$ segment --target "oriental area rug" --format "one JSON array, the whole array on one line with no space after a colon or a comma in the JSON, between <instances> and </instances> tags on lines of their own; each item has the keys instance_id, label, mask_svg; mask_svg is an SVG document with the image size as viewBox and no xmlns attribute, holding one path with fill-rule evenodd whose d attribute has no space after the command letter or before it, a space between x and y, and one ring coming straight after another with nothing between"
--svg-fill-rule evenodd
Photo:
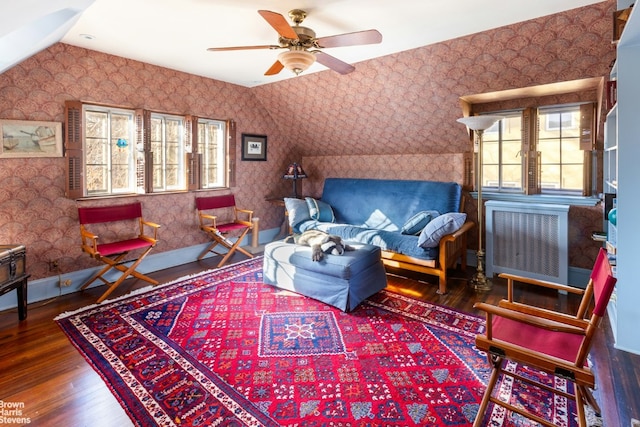
<instances>
[{"instance_id":1,"label":"oriental area rug","mask_svg":"<svg viewBox=\"0 0 640 427\"><path fill-rule=\"evenodd\" d=\"M59 316L56 320L73 344L100 375L136 426L267 426L344 427L468 426L473 423L490 370L485 356L474 347L475 334L484 331L484 319L386 291L379 292L348 314L311 299L262 284L262 258L256 258L199 274ZM513 382L503 381L500 393L512 399L512 403L533 408L560 426L575 426L574 409L565 400L524 390ZM532 426L530 421L494 408L486 417L485 424L495 427Z\"/></svg>"}]
</instances>

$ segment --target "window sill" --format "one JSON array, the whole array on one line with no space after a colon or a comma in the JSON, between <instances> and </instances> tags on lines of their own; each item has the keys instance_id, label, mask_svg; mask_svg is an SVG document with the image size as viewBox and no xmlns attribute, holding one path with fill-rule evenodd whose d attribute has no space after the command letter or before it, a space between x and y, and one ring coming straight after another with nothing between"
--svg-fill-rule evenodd
<instances>
[{"instance_id":1,"label":"window sill","mask_svg":"<svg viewBox=\"0 0 640 427\"><path fill-rule=\"evenodd\" d=\"M483 190L482 197L484 201L490 200L509 201L536 204L556 204L582 206L595 206L602 202L600 198L592 196L592 197L557 195L542 194L538 195L529 195L506 193L488 192ZM474 191L470 193L473 198L477 200L477 192Z\"/></svg>"}]
</instances>

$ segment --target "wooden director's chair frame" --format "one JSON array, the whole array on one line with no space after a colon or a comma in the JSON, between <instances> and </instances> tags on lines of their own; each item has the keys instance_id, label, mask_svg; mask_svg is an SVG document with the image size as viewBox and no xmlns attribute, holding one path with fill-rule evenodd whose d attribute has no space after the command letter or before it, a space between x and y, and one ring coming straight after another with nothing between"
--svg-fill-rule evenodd
<instances>
[{"instance_id":1,"label":"wooden director's chair frame","mask_svg":"<svg viewBox=\"0 0 640 427\"><path fill-rule=\"evenodd\" d=\"M600 324L616 282L605 250L601 248L585 289L504 273L499 275L507 280L508 296L496 306L485 303L476 303L474 307L486 312L487 332L476 336L476 347L487 353L489 363L494 366L473 427L480 427L491 402L547 427L554 427L553 422L503 400L494 392L499 378L504 375L575 401L579 427L586 427L584 404L590 405L597 414L601 411L591 392L595 385L595 377L587 362L587 357L595 334ZM513 287L515 282L544 287L582 295L581 303L575 315L541 308L514 301ZM574 393L554 388L505 369L504 360L511 360L568 380L574 384ZM593 308L589 317L589 307Z\"/></svg>"},{"instance_id":2,"label":"wooden director's chair frame","mask_svg":"<svg viewBox=\"0 0 640 427\"><path fill-rule=\"evenodd\" d=\"M142 218L141 204L139 202L130 204L113 206L78 208L82 246L82 250L97 260L107 264L81 287L82 291L98 279L110 286L96 302L101 303L109 295L127 278L131 276L143 280L157 286L157 281L137 271L136 268L149 253L158 241L157 236L157 231L160 225L147 221ZM87 229L88 224L93 224L128 220L137 220L139 227L139 233L137 237L108 243L98 243L100 237ZM102 277L112 269L120 270L123 274L116 280L112 282ZM132 261L124 259L131 251L143 250L132 264L126 265ZM145 234L145 228L153 230L151 235Z\"/></svg>"},{"instance_id":3,"label":"wooden director's chair frame","mask_svg":"<svg viewBox=\"0 0 640 427\"><path fill-rule=\"evenodd\" d=\"M208 234L213 241L199 256L197 260L201 260L210 252L223 257L216 267L220 267L224 265L237 250L251 259L254 255L239 246L247 233L253 229L253 210L237 208L234 195L229 195L203 197L196 198L196 207L198 214L200 229ZM217 215L214 215L208 212L224 208L233 210L233 218L231 221L219 224ZM234 243L224 235L235 230L240 233ZM225 247L227 252L223 253L213 250L219 245Z\"/></svg>"}]
</instances>

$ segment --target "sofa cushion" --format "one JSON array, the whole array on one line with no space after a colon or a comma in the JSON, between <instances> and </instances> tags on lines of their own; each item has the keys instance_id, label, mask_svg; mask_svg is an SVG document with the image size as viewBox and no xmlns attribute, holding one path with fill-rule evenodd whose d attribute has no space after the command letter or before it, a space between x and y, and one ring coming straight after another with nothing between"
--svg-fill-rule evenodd
<instances>
[{"instance_id":1,"label":"sofa cushion","mask_svg":"<svg viewBox=\"0 0 640 427\"><path fill-rule=\"evenodd\" d=\"M439 212L432 210L427 211L423 211L419 212L407 220L401 229L401 233L409 235L415 235L419 234L426 225L435 217L439 216Z\"/></svg>"},{"instance_id":2,"label":"sofa cushion","mask_svg":"<svg viewBox=\"0 0 640 427\"><path fill-rule=\"evenodd\" d=\"M418 246L425 248L434 248L438 246L441 239L445 235L453 233L463 226L466 220L466 213L459 213L451 212L439 216L435 218L424 227L418 239Z\"/></svg>"},{"instance_id":3,"label":"sofa cushion","mask_svg":"<svg viewBox=\"0 0 640 427\"><path fill-rule=\"evenodd\" d=\"M284 198L285 207L287 212L289 224L291 228L294 232L298 233L300 232L298 226L303 222L311 220L309 209L307 204L304 200L295 198Z\"/></svg>"},{"instance_id":4,"label":"sofa cushion","mask_svg":"<svg viewBox=\"0 0 640 427\"><path fill-rule=\"evenodd\" d=\"M335 222L335 218L333 210L331 206L327 203L310 197L305 198L307 204L311 219L323 222Z\"/></svg>"}]
</instances>

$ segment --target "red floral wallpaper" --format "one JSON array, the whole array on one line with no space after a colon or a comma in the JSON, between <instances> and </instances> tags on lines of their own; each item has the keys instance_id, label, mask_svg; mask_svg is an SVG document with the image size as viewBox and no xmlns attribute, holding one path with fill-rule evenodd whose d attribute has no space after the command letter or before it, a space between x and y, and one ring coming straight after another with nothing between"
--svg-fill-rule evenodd
<instances>
[{"instance_id":1,"label":"red floral wallpaper","mask_svg":"<svg viewBox=\"0 0 640 427\"><path fill-rule=\"evenodd\" d=\"M236 194L238 206L253 209L263 223L261 228L277 226L282 215L264 199L266 194L286 187L277 171L284 170L290 150L287 141L250 89L97 52L62 44L56 44L0 75L0 118L9 119L56 121L63 122L64 101L73 99L132 108L143 108L177 114L186 113L217 119L232 119L236 122L237 138L236 156L240 159L240 133L268 134L268 162L238 162L236 167L237 187L230 189ZM96 262L81 252L77 216L77 205L97 205L121 202L114 199L77 202L64 198L65 178L64 158L28 158L16 159L0 158L0 241L26 244L28 256L28 267L32 280L53 275L48 266L49 261L57 260L63 273L96 266ZM145 217L162 225L159 234L160 242L154 252L173 250L208 241L203 233L199 231L194 213L194 192L136 197L142 202Z\"/></svg>"},{"instance_id":2,"label":"red floral wallpaper","mask_svg":"<svg viewBox=\"0 0 640 427\"><path fill-rule=\"evenodd\" d=\"M611 41L611 15L615 2L608 1L572 11L521 23L356 64L356 72L343 76L327 71L253 88L246 88L63 44L56 44L0 75L0 119L63 121L63 101L71 99L180 114L187 113L218 119L233 119L237 122L238 158L241 132L268 135L268 162L237 162L237 186L231 189L242 207L254 208L263 229L279 227L282 211L265 200L266 196L289 194L291 183L280 178L289 161L302 161L311 178L303 181L304 192L317 193L325 176L348 176L462 181L461 153L470 149L465 127L454 122L461 114L459 96L581 78L607 75L614 53ZM76 203L64 197L65 168L63 158L0 159L0 242L26 244L28 253L28 267L33 279L51 276L47 261L58 260L63 273L97 265L80 251ZM157 252L178 249L207 241L197 228L194 212L194 192L138 196L149 219L162 224ZM602 212L600 207L571 209L571 266L590 268L598 246L588 238L592 230L601 228ZM83 205L113 203L113 199L77 202Z\"/></svg>"}]
</instances>

